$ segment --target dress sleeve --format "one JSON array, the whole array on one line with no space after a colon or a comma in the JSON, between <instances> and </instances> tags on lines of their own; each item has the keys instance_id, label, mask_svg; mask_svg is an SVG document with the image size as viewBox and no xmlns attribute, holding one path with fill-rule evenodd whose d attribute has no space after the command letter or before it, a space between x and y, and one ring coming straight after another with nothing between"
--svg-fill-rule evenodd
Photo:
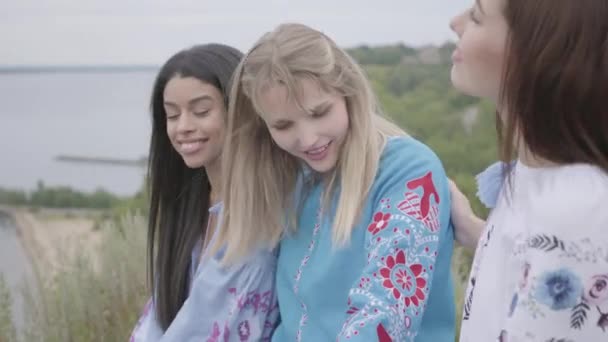
<instances>
[{"instance_id":1,"label":"dress sleeve","mask_svg":"<svg viewBox=\"0 0 608 342\"><path fill-rule=\"evenodd\" d=\"M279 316L274 283L274 273L276 260L268 258L261 258L253 262L248 263L230 271L219 271L216 276L211 277L214 286L210 286L209 274L204 275L208 277L197 277L194 282L189 296L182 308L169 328L165 333L161 341L192 341L196 340L210 342L230 341L234 340L243 341L268 341L278 321ZM222 287L221 284L230 284Z\"/></svg>"},{"instance_id":2,"label":"dress sleeve","mask_svg":"<svg viewBox=\"0 0 608 342\"><path fill-rule=\"evenodd\" d=\"M377 202L372 219L368 222L366 236L367 265L350 291L349 300L348 317L338 338L339 341L413 341L420 326L427 302L429 291L431 287L440 238L444 230L449 227L449 204L449 191L446 177L439 161L434 159L421 164L414 170L402 167L387 178L382 191L377 197Z\"/></svg>"},{"instance_id":3,"label":"dress sleeve","mask_svg":"<svg viewBox=\"0 0 608 342\"><path fill-rule=\"evenodd\" d=\"M150 298L145 305L141 315L134 328L130 337L129 342L141 342L158 341L162 336L163 332L158 324L156 319L154 302L152 298Z\"/></svg>"}]
</instances>

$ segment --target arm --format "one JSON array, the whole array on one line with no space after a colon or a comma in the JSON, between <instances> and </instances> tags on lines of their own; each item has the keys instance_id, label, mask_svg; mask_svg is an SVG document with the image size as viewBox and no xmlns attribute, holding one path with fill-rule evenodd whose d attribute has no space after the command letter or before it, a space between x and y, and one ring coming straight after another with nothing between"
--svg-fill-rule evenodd
<instances>
[{"instance_id":1,"label":"arm","mask_svg":"<svg viewBox=\"0 0 608 342\"><path fill-rule=\"evenodd\" d=\"M349 295L349 316L337 340L344 341L413 341L419 328L425 309L435 270L435 263L440 237L445 236L449 225L449 200L447 180L438 160L431 160L424 163L414 170L403 168L396 172L387 180L385 190L380 193L373 218L367 226L367 246L368 264L363 270L358 282L352 288Z\"/></svg>"},{"instance_id":2,"label":"arm","mask_svg":"<svg viewBox=\"0 0 608 342\"><path fill-rule=\"evenodd\" d=\"M470 249L475 249L482 233L485 227L485 221L475 215L471 207L469 200L452 180L449 181L452 202L451 215L455 230L456 240L462 245ZM511 171L515 164L515 161L508 164L501 162L496 162L491 165L482 172L476 176L477 188L477 196L482 203L488 208L494 208L504 185L505 174Z\"/></svg>"},{"instance_id":3,"label":"arm","mask_svg":"<svg viewBox=\"0 0 608 342\"><path fill-rule=\"evenodd\" d=\"M553 341L581 342L588 341L608 341L608 215L604 203L593 210L588 210L575 214L579 222L578 226L571 224L571 218L557 218L578 212L575 207L571 213L554 213L550 222L540 221L533 226L538 227L528 240L524 260L517 287L514 291L510 307L503 309L509 314L502 333L506 340L515 342L522 341L538 342ZM577 206L575 201L570 207ZM561 220L568 222L560 224Z\"/></svg>"},{"instance_id":4,"label":"arm","mask_svg":"<svg viewBox=\"0 0 608 342\"><path fill-rule=\"evenodd\" d=\"M462 193L454 182L450 179L449 184L452 201L451 214L452 215L451 219L455 229L456 241L470 249L475 249L485 226L486 222L475 215L472 209L468 198Z\"/></svg>"},{"instance_id":5,"label":"arm","mask_svg":"<svg viewBox=\"0 0 608 342\"><path fill-rule=\"evenodd\" d=\"M270 341L271 336L279 321L279 310L275 290L275 258L273 255L272 267L256 268L249 268L246 274L242 274L241 281L242 287L230 288L228 290L231 296L232 308L232 314L227 317L225 327L226 334L223 339L228 340L228 330L233 337L230 340L238 336L240 341Z\"/></svg>"},{"instance_id":6,"label":"arm","mask_svg":"<svg viewBox=\"0 0 608 342\"><path fill-rule=\"evenodd\" d=\"M196 340L214 342L237 340L248 341L263 341L268 340L278 320L278 308L276 300L274 284L275 258L274 254L262 254L249 259L246 264L225 269L216 264L197 275L188 298L173 322L163 337L162 341L187 341ZM202 261L215 264L217 259Z\"/></svg>"}]
</instances>

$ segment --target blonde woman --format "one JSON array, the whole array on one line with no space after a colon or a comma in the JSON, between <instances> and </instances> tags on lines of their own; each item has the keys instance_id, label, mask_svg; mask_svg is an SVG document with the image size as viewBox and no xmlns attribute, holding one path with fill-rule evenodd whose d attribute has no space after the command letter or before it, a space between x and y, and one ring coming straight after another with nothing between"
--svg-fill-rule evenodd
<instances>
[{"instance_id":1,"label":"blonde woman","mask_svg":"<svg viewBox=\"0 0 608 342\"><path fill-rule=\"evenodd\" d=\"M224 261L229 263L249 255L261 244L271 249L280 245L276 283L282 322L273 335L273 341L428 341L454 341L454 318L453 289L450 274L453 234L450 224L450 199L447 179L440 161L429 148L405 134L379 115L377 103L361 68L329 38L320 32L300 24L284 24L262 37L237 68L228 115L228 135L223 159L225 208L216 246L226 245Z\"/></svg>"}]
</instances>

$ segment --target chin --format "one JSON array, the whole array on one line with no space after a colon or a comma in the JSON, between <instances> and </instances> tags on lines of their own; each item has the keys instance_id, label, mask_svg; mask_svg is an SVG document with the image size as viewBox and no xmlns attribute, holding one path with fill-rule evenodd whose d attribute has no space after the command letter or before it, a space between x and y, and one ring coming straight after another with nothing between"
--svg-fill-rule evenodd
<instances>
[{"instance_id":1,"label":"chin","mask_svg":"<svg viewBox=\"0 0 608 342\"><path fill-rule=\"evenodd\" d=\"M456 66L453 66L451 72L450 76L452 85L456 90L463 94L467 96L483 99L489 100L495 103L497 97L493 91L495 87L493 84L486 82L485 83L474 77L466 77L460 73Z\"/></svg>"},{"instance_id":2,"label":"chin","mask_svg":"<svg viewBox=\"0 0 608 342\"><path fill-rule=\"evenodd\" d=\"M332 167L320 167L318 166L314 167L309 164L309 167L317 173L322 174L326 173L332 170L334 168Z\"/></svg>"},{"instance_id":3,"label":"chin","mask_svg":"<svg viewBox=\"0 0 608 342\"><path fill-rule=\"evenodd\" d=\"M452 66L450 77L452 85L455 89L467 95L469 95L464 84L463 83L459 74L457 70L456 71L456 66Z\"/></svg>"},{"instance_id":4,"label":"chin","mask_svg":"<svg viewBox=\"0 0 608 342\"><path fill-rule=\"evenodd\" d=\"M475 91L474 90L469 84L453 73L452 72L451 78L451 82L453 87L459 92L467 96L476 97L480 97L480 96L479 92Z\"/></svg>"},{"instance_id":5,"label":"chin","mask_svg":"<svg viewBox=\"0 0 608 342\"><path fill-rule=\"evenodd\" d=\"M183 158L183 160L185 164L188 168L195 169L203 167L205 165L205 161L200 158L194 158L190 157L192 158Z\"/></svg>"},{"instance_id":6,"label":"chin","mask_svg":"<svg viewBox=\"0 0 608 342\"><path fill-rule=\"evenodd\" d=\"M308 162L308 166L313 170L318 173L326 173L331 171L336 168L335 167L337 163L338 162L334 160L333 162L325 161L321 163L317 163L313 165L309 164Z\"/></svg>"}]
</instances>

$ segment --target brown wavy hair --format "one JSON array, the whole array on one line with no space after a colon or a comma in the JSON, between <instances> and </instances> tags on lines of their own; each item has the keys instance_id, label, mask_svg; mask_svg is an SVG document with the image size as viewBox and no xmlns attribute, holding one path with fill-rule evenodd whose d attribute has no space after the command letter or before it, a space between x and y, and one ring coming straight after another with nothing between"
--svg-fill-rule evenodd
<instances>
[{"instance_id":1,"label":"brown wavy hair","mask_svg":"<svg viewBox=\"0 0 608 342\"><path fill-rule=\"evenodd\" d=\"M533 155L558 164L585 163L597 166L608 172L608 1L588 0L505 0L504 13L509 29L500 105L504 112L499 114L503 121L497 120L501 160L506 161L512 159L518 142L523 141Z\"/></svg>"}]
</instances>

